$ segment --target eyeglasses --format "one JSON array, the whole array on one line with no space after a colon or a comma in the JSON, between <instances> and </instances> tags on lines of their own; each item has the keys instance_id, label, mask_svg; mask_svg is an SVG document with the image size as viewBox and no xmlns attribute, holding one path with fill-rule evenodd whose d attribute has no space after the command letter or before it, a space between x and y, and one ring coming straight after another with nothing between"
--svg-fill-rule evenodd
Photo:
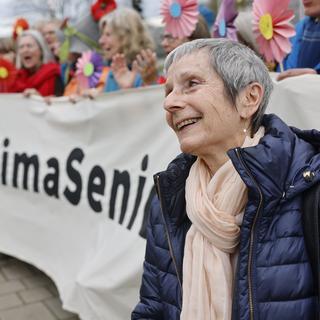
<instances>
[{"instance_id":1,"label":"eyeglasses","mask_svg":"<svg viewBox=\"0 0 320 320\"><path fill-rule=\"evenodd\" d=\"M165 40L170 43L171 43L177 39L175 38L171 35L170 34L166 34L162 36L162 41L166 41Z\"/></svg>"}]
</instances>

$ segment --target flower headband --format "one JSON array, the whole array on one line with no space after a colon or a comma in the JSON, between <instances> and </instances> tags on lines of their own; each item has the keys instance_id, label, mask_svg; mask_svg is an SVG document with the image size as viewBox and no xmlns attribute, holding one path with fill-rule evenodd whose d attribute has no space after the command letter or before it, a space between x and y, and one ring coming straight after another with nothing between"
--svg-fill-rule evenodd
<instances>
[{"instance_id":1,"label":"flower headband","mask_svg":"<svg viewBox=\"0 0 320 320\"><path fill-rule=\"evenodd\" d=\"M113 0L97 0L91 7L91 12L92 16L97 23L104 15L109 13L118 7L115 1Z\"/></svg>"},{"instance_id":2,"label":"flower headband","mask_svg":"<svg viewBox=\"0 0 320 320\"><path fill-rule=\"evenodd\" d=\"M20 19L17 19L13 27L13 35L12 35L14 40L16 40L21 33L25 30L29 29L29 25L27 21L23 18L18 18Z\"/></svg>"},{"instance_id":3,"label":"flower headband","mask_svg":"<svg viewBox=\"0 0 320 320\"><path fill-rule=\"evenodd\" d=\"M161 11L165 25L165 30L171 34L174 37L180 38L189 37L195 29L198 21L198 17L199 13L198 7L197 0L164 0L162 4Z\"/></svg>"}]
</instances>

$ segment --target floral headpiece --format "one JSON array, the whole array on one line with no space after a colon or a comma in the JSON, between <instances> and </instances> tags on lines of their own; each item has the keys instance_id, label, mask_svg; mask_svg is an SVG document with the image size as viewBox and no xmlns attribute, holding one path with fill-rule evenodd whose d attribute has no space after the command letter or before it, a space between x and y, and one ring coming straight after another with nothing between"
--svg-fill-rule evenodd
<instances>
[{"instance_id":1,"label":"floral headpiece","mask_svg":"<svg viewBox=\"0 0 320 320\"><path fill-rule=\"evenodd\" d=\"M27 21L23 18L18 18L20 19L17 19L13 27L13 35L12 35L14 40L16 40L19 35L25 30L29 29L29 25Z\"/></svg>"},{"instance_id":2,"label":"floral headpiece","mask_svg":"<svg viewBox=\"0 0 320 320\"><path fill-rule=\"evenodd\" d=\"M80 84L81 88L85 89L90 88L94 88L98 84L103 68L103 61L101 56L97 53L93 51L88 51L83 53L81 57L78 60L76 66L76 76Z\"/></svg>"},{"instance_id":3,"label":"floral headpiece","mask_svg":"<svg viewBox=\"0 0 320 320\"><path fill-rule=\"evenodd\" d=\"M294 17L293 11L288 9L290 0L255 0L253 3L253 14L254 18L253 23L253 30L256 36L256 39L260 49L260 53L264 56L267 62L272 62L277 61L278 63L282 63L283 59L291 50L291 45L289 38L295 35L295 28L289 23Z\"/></svg>"},{"instance_id":4,"label":"floral headpiece","mask_svg":"<svg viewBox=\"0 0 320 320\"><path fill-rule=\"evenodd\" d=\"M1 93L8 92L8 90L14 81L17 72L15 66L9 61L5 59L1 58L0 59L0 91Z\"/></svg>"},{"instance_id":5,"label":"floral headpiece","mask_svg":"<svg viewBox=\"0 0 320 320\"><path fill-rule=\"evenodd\" d=\"M234 25L234 21L238 14L237 10L236 9L235 0L223 0L221 3L215 22L213 28L213 36L219 38L228 38L237 41L237 36L236 29Z\"/></svg>"},{"instance_id":6,"label":"floral headpiece","mask_svg":"<svg viewBox=\"0 0 320 320\"><path fill-rule=\"evenodd\" d=\"M104 15L109 13L118 7L115 1L113 0L97 0L91 7L91 12L92 16L97 23Z\"/></svg>"},{"instance_id":7,"label":"floral headpiece","mask_svg":"<svg viewBox=\"0 0 320 320\"><path fill-rule=\"evenodd\" d=\"M164 0L162 4L161 11L165 25L165 30L171 34L174 37L178 38L189 37L195 29L198 21L198 17L199 13L197 0Z\"/></svg>"}]
</instances>

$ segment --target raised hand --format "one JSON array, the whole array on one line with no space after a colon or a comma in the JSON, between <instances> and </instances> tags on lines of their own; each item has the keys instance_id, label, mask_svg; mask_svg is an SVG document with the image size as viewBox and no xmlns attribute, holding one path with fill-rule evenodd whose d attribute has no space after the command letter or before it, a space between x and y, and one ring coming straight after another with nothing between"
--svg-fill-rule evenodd
<instances>
[{"instance_id":1,"label":"raised hand","mask_svg":"<svg viewBox=\"0 0 320 320\"><path fill-rule=\"evenodd\" d=\"M124 55L122 54L115 54L112 58L111 69L113 73L115 79L120 88L124 89L131 88L133 87L136 74L136 71L132 70L132 72L128 67L127 62Z\"/></svg>"},{"instance_id":2,"label":"raised hand","mask_svg":"<svg viewBox=\"0 0 320 320\"><path fill-rule=\"evenodd\" d=\"M150 49L145 49L147 50L142 50L136 57L136 58L133 63L133 70L134 70L141 74L142 79L144 84L146 85L150 85L156 83L158 74L157 69L157 61L155 52L154 52Z\"/></svg>"},{"instance_id":3,"label":"raised hand","mask_svg":"<svg viewBox=\"0 0 320 320\"><path fill-rule=\"evenodd\" d=\"M289 69L285 71L280 73L277 78L278 81L280 81L287 78L292 77L298 76L306 74L317 74L316 70L309 68L298 68L294 69Z\"/></svg>"}]
</instances>

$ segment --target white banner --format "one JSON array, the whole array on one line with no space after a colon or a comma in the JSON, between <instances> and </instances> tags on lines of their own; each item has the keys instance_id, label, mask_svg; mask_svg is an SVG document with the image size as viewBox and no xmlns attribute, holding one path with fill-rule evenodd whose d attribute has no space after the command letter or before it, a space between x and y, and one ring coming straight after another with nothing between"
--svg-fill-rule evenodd
<instances>
[{"instance_id":1,"label":"white banner","mask_svg":"<svg viewBox=\"0 0 320 320\"><path fill-rule=\"evenodd\" d=\"M40 99L27 99L17 95L1 95L0 140L0 201L1 205L0 220L0 251L17 257L33 264L48 274L57 285L65 308L78 313L83 320L118 320L129 319L132 308L137 303L146 241L140 236L143 232L143 219L148 207L148 201L153 193L153 173L165 169L169 161L179 152L174 134L167 127L162 106L163 91L157 87L118 94L109 94L94 101L86 100L73 105L65 101L56 102L51 106L45 105Z\"/></svg>"},{"instance_id":2,"label":"white banner","mask_svg":"<svg viewBox=\"0 0 320 320\"><path fill-rule=\"evenodd\" d=\"M50 106L45 105L41 98L27 99L19 95L0 95L1 112L0 125L0 252L15 256L36 266L48 274L57 285L65 308L78 313L83 320L125 320L130 318L130 312L137 302L145 247L144 232L144 220L150 198L154 192L152 175L156 172L165 169L167 164L180 152L175 136L167 126L164 119L162 86L109 94L100 97L96 100L83 100L74 106L61 97ZM318 94L320 83L320 76L306 76L275 83L275 89L268 111L277 113L290 124L304 128L320 128L320 110Z\"/></svg>"},{"instance_id":3,"label":"white banner","mask_svg":"<svg viewBox=\"0 0 320 320\"><path fill-rule=\"evenodd\" d=\"M319 96L320 88L320 75L306 75L302 76L288 78L279 82L274 82L274 88L268 108L266 113L275 113L284 120L288 124L303 129L310 129L314 128L320 130L320 100ZM271 74L272 78L276 78L277 73Z\"/></svg>"}]
</instances>

